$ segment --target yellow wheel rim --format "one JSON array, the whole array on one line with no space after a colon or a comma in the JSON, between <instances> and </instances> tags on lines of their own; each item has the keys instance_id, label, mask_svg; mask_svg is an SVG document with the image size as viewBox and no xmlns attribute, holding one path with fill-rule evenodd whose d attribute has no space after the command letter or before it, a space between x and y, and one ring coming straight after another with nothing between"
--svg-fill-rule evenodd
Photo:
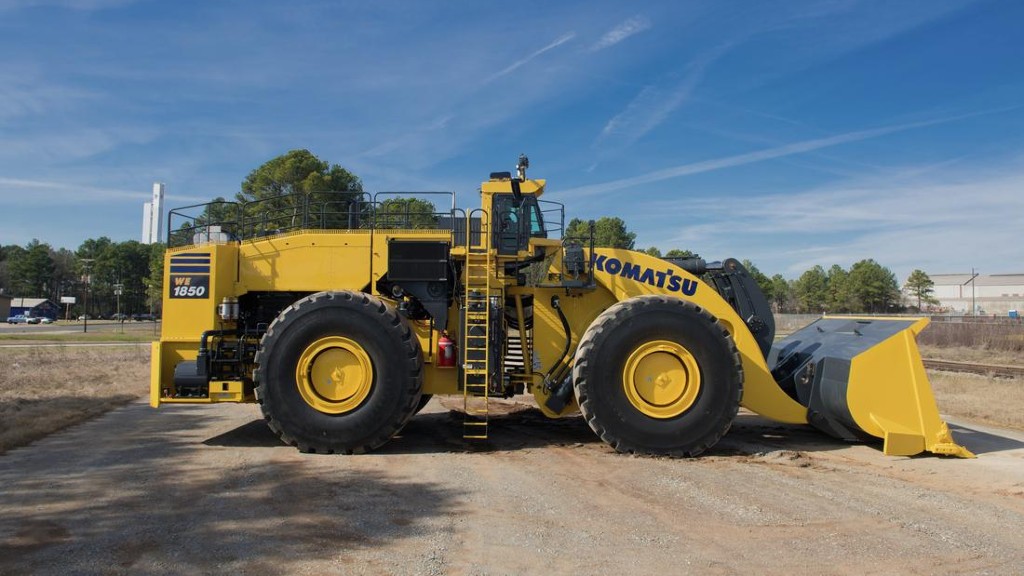
<instances>
[{"instance_id":1,"label":"yellow wheel rim","mask_svg":"<svg viewBox=\"0 0 1024 576\"><path fill-rule=\"evenodd\" d=\"M373 382L373 367L369 357L362 347L354 341L344 337L330 336L315 341L304 350L299 359L296 368L296 382L302 398L311 406L321 412L332 414L341 414L356 409L369 395Z\"/></svg>"},{"instance_id":2,"label":"yellow wheel rim","mask_svg":"<svg viewBox=\"0 0 1024 576\"><path fill-rule=\"evenodd\" d=\"M632 352L625 364L623 375L623 383L626 396L632 405L642 413L653 418L664 419L672 418L682 414L692 407L700 391L701 377L698 363L691 353L678 343L662 340L646 342Z\"/></svg>"}]
</instances>

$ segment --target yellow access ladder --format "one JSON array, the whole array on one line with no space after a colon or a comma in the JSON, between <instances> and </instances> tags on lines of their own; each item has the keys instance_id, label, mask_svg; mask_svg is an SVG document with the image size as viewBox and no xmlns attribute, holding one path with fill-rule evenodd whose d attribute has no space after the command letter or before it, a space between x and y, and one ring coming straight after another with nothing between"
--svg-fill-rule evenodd
<instances>
[{"instance_id":1,"label":"yellow access ladder","mask_svg":"<svg viewBox=\"0 0 1024 576\"><path fill-rule=\"evenodd\" d=\"M492 261L487 242L488 238L484 216L481 220L479 243L473 243L472 234L467 233L466 248L463 341L465 360L463 367L464 419L463 438L467 440L486 440L488 436L488 423L490 376L490 310ZM472 213L467 220L472 221ZM480 209L472 211L483 213Z\"/></svg>"}]
</instances>

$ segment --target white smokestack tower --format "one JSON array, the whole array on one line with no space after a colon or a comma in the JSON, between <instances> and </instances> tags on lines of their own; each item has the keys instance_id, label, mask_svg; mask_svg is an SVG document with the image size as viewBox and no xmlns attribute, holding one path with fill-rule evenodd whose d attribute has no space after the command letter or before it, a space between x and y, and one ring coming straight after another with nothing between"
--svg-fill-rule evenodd
<instances>
[{"instance_id":1,"label":"white smokestack tower","mask_svg":"<svg viewBox=\"0 0 1024 576\"><path fill-rule=\"evenodd\" d=\"M165 187L163 183L157 182L153 184L152 197L152 201L144 203L142 229L142 243L147 244L152 244L162 241L163 233L162 225L163 203Z\"/></svg>"}]
</instances>

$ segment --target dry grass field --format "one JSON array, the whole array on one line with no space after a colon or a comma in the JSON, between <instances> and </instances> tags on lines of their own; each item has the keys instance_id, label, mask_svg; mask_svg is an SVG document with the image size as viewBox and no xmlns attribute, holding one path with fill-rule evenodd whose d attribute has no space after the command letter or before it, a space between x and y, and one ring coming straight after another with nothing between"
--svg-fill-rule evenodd
<instances>
[{"instance_id":1,"label":"dry grass field","mask_svg":"<svg viewBox=\"0 0 1024 576\"><path fill-rule=\"evenodd\" d=\"M1024 323L1007 319L978 319L962 321L933 320L919 337L919 344L944 348L965 348L995 352L999 351L1018 354L1024 353Z\"/></svg>"},{"instance_id":2,"label":"dry grass field","mask_svg":"<svg viewBox=\"0 0 1024 576\"><path fill-rule=\"evenodd\" d=\"M919 348L924 358L971 363L1016 366L1024 365L1024 353L1005 350L963 346L943 347L933 345L921 344Z\"/></svg>"},{"instance_id":3,"label":"dry grass field","mask_svg":"<svg viewBox=\"0 0 1024 576\"><path fill-rule=\"evenodd\" d=\"M1017 378L998 378L982 375L942 372L931 372L930 377L940 412L980 422L1024 430L1024 380ZM933 322L920 336L920 348L923 357L953 361L984 364L1016 366L1024 365L1024 328L1018 323L957 323Z\"/></svg>"},{"instance_id":4,"label":"dry grass field","mask_svg":"<svg viewBox=\"0 0 1024 576\"><path fill-rule=\"evenodd\" d=\"M930 372L930 379L940 413L982 423L1024 430L1024 380L1017 378L1002 378L971 374L946 372Z\"/></svg>"},{"instance_id":5,"label":"dry grass field","mask_svg":"<svg viewBox=\"0 0 1024 576\"><path fill-rule=\"evenodd\" d=\"M935 371L930 371L930 380L941 413L979 422L1018 429L1024 429L1024 380L1017 378L1003 378L972 374ZM1018 366L1024 364L1021 353L1002 349L959 347L942 347L931 345L921 345L921 353L926 358L984 364Z\"/></svg>"},{"instance_id":6,"label":"dry grass field","mask_svg":"<svg viewBox=\"0 0 1024 576\"><path fill-rule=\"evenodd\" d=\"M149 363L149 346L94 347L47 346L31 348L0 348L0 453L99 415L144 395L148 389Z\"/></svg>"}]
</instances>

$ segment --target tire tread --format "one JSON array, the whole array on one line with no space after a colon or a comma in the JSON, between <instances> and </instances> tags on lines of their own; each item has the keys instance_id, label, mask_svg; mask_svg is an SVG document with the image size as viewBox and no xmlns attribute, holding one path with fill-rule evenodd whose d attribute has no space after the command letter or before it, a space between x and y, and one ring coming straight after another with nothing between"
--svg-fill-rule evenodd
<instances>
[{"instance_id":1,"label":"tire tread","mask_svg":"<svg viewBox=\"0 0 1024 576\"><path fill-rule=\"evenodd\" d=\"M693 457L699 455L718 442L728 430L736 416L743 391L743 375L742 360L733 338L720 321L704 309L688 301L663 295L643 295L618 302L607 309L598 316L585 333L578 346L573 370L574 386L581 412L587 423L598 436L618 452L641 455L662 455L674 457ZM660 450L630 443L616 434L601 422L592 408L589 392L590 384L587 380L588 367L598 345L609 329L621 324L625 318L634 315L653 304L675 306L694 311L700 320L717 330L727 343L733 365L738 375L740 385L736 387L734 398L730 399L733 409L719 417L720 421L715 423L716 434L700 443L677 450Z\"/></svg>"},{"instance_id":2,"label":"tire tread","mask_svg":"<svg viewBox=\"0 0 1024 576\"><path fill-rule=\"evenodd\" d=\"M419 343L408 325L395 310L376 297L362 292L336 291L314 293L286 307L268 327L255 358L254 378L256 385L255 394L263 416L271 430L286 444L306 453L331 453L360 454L380 447L401 430L414 414L419 401L422 388L423 366ZM407 371L404 381L406 402L400 407L399 417L384 427L374 436L355 446L340 450L328 443L302 442L286 431L287 426L275 415L274 408L266 403L266 359L273 351L278 338L302 311L312 307L316 308L338 299L354 304L356 309L364 311L378 322L383 330L388 330L398 337L401 344L399 355L407 365Z\"/></svg>"}]
</instances>

